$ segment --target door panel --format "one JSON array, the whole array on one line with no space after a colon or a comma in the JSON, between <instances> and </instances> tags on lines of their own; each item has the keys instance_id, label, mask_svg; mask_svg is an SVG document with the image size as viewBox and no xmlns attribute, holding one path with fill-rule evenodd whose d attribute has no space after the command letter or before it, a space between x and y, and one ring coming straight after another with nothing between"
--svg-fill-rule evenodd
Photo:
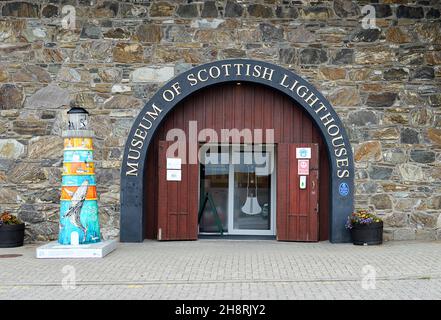
<instances>
[{"instance_id":1,"label":"door panel","mask_svg":"<svg viewBox=\"0 0 441 320\"><path fill-rule=\"evenodd\" d=\"M181 181L167 181L167 148L173 143L166 141L159 141L158 160L158 240L196 240L198 235L197 224L198 202L198 187L199 177L197 164L181 164Z\"/></svg>"},{"instance_id":2,"label":"door panel","mask_svg":"<svg viewBox=\"0 0 441 320\"><path fill-rule=\"evenodd\" d=\"M318 144L288 144L283 143L278 144L277 167L277 239L284 241L318 241L318 198L319 189L318 154ZM306 189L300 189L300 177L298 174L298 160L296 157L296 148L307 147L311 148L311 158L309 161L309 175L306 176Z\"/></svg>"}]
</instances>

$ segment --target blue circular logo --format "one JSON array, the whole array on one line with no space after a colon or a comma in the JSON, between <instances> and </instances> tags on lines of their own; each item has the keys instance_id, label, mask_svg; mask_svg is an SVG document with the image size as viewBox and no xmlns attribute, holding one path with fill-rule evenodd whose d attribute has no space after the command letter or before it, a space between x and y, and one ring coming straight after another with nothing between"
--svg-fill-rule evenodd
<instances>
[{"instance_id":1,"label":"blue circular logo","mask_svg":"<svg viewBox=\"0 0 441 320\"><path fill-rule=\"evenodd\" d=\"M349 193L349 187L347 183L343 182L341 184L340 182L339 189L339 194L342 196L347 196Z\"/></svg>"}]
</instances>

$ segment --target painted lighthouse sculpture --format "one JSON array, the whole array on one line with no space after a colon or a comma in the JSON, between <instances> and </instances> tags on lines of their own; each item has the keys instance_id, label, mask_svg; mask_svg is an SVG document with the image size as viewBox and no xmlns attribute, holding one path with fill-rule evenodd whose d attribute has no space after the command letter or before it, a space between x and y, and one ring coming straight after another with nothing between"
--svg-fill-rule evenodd
<instances>
[{"instance_id":1,"label":"painted lighthouse sculpture","mask_svg":"<svg viewBox=\"0 0 441 320\"><path fill-rule=\"evenodd\" d=\"M88 123L89 114L86 110L80 107L73 105L68 112L68 130L63 131L64 145L62 184L60 207L60 216L59 235L58 242L63 245L76 245L101 242L98 208L96 185L93 156L93 131L89 130Z\"/></svg>"}]
</instances>

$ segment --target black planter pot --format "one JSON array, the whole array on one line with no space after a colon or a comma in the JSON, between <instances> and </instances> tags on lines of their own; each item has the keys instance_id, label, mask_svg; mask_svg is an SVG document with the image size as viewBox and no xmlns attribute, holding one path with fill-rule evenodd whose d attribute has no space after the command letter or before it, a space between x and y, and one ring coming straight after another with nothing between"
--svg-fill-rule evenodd
<instances>
[{"instance_id":1,"label":"black planter pot","mask_svg":"<svg viewBox=\"0 0 441 320\"><path fill-rule=\"evenodd\" d=\"M7 225L3 224L0 228L0 248L16 247L23 246L24 236L25 225L23 222L22 224L14 225Z\"/></svg>"},{"instance_id":2,"label":"black planter pot","mask_svg":"<svg viewBox=\"0 0 441 320\"><path fill-rule=\"evenodd\" d=\"M351 232L352 240L354 245L377 245L382 244L383 236L383 222L375 222L370 224L354 224L352 230L351 228Z\"/></svg>"}]
</instances>

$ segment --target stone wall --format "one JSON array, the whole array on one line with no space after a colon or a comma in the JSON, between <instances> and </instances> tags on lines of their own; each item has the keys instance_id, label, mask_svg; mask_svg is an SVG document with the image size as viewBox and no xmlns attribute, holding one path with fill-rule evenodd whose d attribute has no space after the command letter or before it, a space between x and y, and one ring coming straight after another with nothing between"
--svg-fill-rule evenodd
<instances>
[{"instance_id":1,"label":"stone wall","mask_svg":"<svg viewBox=\"0 0 441 320\"><path fill-rule=\"evenodd\" d=\"M16 213L28 224L27 241L56 239L58 226L62 149L61 131L65 123L69 103L72 99L90 110L96 135L95 144L102 230L105 238L118 236L119 218L119 174L124 143L134 118L142 106L166 80L193 66L218 59L243 57L268 61L292 70L312 83L328 98L344 122L354 148L356 164L356 207L371 207L385 216L387 239L441 239L441 190L441 3L437 0L376 0L376 28L362 29L363 7L371 1L265 0L261 1L135 1L46 0L42 1L0 1L0 209ZM62 12L69 4L75 8L75 19L62 19Z\"/></svg>"}]
</instances>

